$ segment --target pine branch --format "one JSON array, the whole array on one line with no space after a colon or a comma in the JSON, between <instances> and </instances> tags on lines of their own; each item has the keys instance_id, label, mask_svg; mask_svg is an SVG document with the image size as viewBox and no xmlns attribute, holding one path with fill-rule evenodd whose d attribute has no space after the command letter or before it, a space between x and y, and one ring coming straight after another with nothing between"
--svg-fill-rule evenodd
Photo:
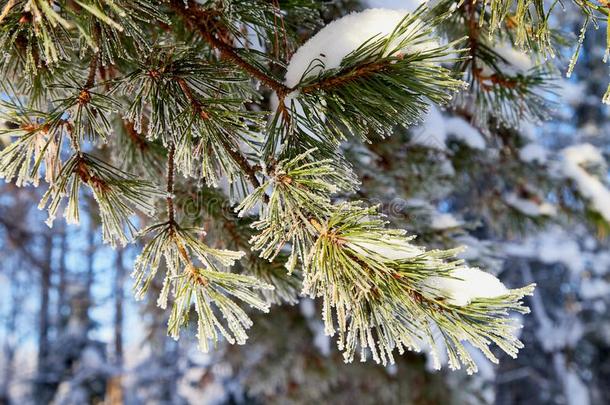
<instances>
[{"instance_id":1,"label":"pine branch","mask_svg":"<svg viewBox=\"0 0 610 405\"><path fill-rule=\"evenodd\" d=\"M138 210L151 215L155 201L165 200L167 220L150 226L138 235L147 239L134 269L136 295L141 299L164 262L164 285L157 303L163 307L172 302L168 333L177 339L195 307L201 349L206 350L223 336L230 342L243 343L251 320L235 300L265 311L269 308L271 286L258 278L279 285L281 299L292 302L302 274L305 293L323 300L326 333L336 334L348 362L359 348L364 358L369 351L378 362L392 361L393 350L420 349L423 340L434 346L433 329L438 327L447 347L452 368L464 363L471 372L476 367L461 344L468 339L494 361L488 347L493 341L513 356L520 346L506 312L527 310L519 302L533 287L462 297L449 287L461 282L464 270L485 278L452 258L455 252L424 251L400 230L387 229L374 208L335 201L349 198L359 182L341 153L340 144L351 135L368 141L370 134L389 135L397 126L418 123L430 103L447 104L464 83L444 65L462 60L453 56L460 41L441 46L422 9L407 15L389 34L375 36L354 47L338 64L324 66L324 58L314 59L297 84L289 86L273 75L270 66L281 64L259 51L248 49L247 35L236 28L242 23L267 40L284 9L261 1L213 1L202 5L193 0L167 0L171 9L143 0L62 2L35 1L24 22L22 7L7 4L1 13L0 45L10 56L0 61L3 84L17 79L11 97L50 107L50 113L11 105L10 117L16 126L5 132L16 140L0 152L0 175L21 183L38 182L43 162L50 186L40 205L48 206L50 223L65 198L68 202L64 215L71 222L78 221L80 185L88 186L100 206L104 241L126 243L137 229L128 218ZM203 243L204 230L187 226L186 221L199 222L177 212L176 175L206 180L208 186L218 186L226 177L233 198L253 190L238 206L239 215L248 219L222 223L222 232L234 241L233 249L254 248L265 261L250 256L243 269L257 278L223 271L243 256L244 252L214 249ZM490 32L476 21L485 5L469 4L470 54L489 64L495 73L484 73L473 59L471 72L487 108L517 99L524 103L537 97L530 89L544 82L544 75L504 76L492 62L500 60L479 37ZM143 177L130 175L81 150L90 146L82 138L88 135L94 148L113 135L113 123L125 128L123 136L139 150L159 148L158 163L166 151L166 193L160 192ZM248 104L262 100L262 93L251 85L254 80L274 91L280 102L263 138L265 114ZM97 72L105 80L104 66L112 66L111 88L95 93ZM71 139L75 152L62 166L59 157L65 135ZM70 66L70 61L83 60L91 52L90 66ZM289 279L280 269L283 264L298 277ZM524 111L534 111L535 106L519 105ZM252 163L261 154L265 162ZM260 3L262 10L247 10ZM30 74L22 78L23 65ZM259 206L258 218L251 212Z\"/></svg>"},{"instance_id":2,"label":"pine branch","mask_svg":"<svg viewBox=\"0 0 610 405\"><path fill-rule=\"evenodd\" d=\"M98 65L99 56L97 53L93 53L90 64L87 79L84 86L84 91L87 91L94 87L95 83L95 79L97 71Z\"/></svg>"},{"instance_id":3,"label":"pine branch","mask_svg":"<svg viewBox=\"0 0 610 405\"><path fill-rule=\"evenodd\" d=\"M358 205L343 204L323 223L316 226L318 234L306 257L304 291L312 297L322 297L325 332L331 336L338 332L338 343L346 361L352 361L356 350L360 346L361 360L366 359L368 348L376 362L385 364L394 362L392 352L396 349L401 353L406 349L419 351L424 341L430 346L438 367L437 343L432 332L434 325L438 326L448 354L450 367L456 369L463 363L470 374L478 368L462 343L467 340L477 347L492 361L498 362L487 346L493 342L513 357L522 345L514 335L515 324L507 315L509 311L528 313L520 300L533 292L534 285L508 291L497 280L475 293L464 293L471 287L485 282L482 277L494 279L479 270L464 268L460 261L451 261L454 251L426 251L410 243L404 232L385 228L374 208L363 208Z\"/></svg>"},{"instance_id":4,"label":"pine branch","mask_svg":"<svg viewBox=\"0 0 610 405\"><path fill-rule=\"evenodd\" d=\"M187 0L186 5L184 0L170 0L172 9L178 14L188 23L196 27L202 38L211 46L219 51L223 57L231 61L250 75L272 90L279 94L286 94L291 90L276 79L269 75L250 63L241 56L235 48L219 39L215 35L222 27L218 26L215 20L216 16L214 11L203 10L199 4L192 0Z\"/></svg>"},{"instance_id":5,"label":"pine branch","mask_svg":"<svg viewBox=\"0 0 610 405\"><path fill-rule=\"evenodd\" d=\"M318 160L314 149L292 158L278 162L268 174L267 181L243 200L236 210L240 216L246 215L258 202L266 202L260 206L259 220L255 221L252 225L259 233L251 238L251 244L254 249L260 251L260 257L273 261L287 245L291 244L291 252L285 266L291 272L296 268L298 261L305 261L307 247L312 243L311 239L315 231L313 224L323 220L332 212L331 195L339 191L350 192L357 181L352 174L330 159ZM272 187L271 195L267 200L265 192Z\"/></svg>"},{"instance_id":6,"label":"pine branch","mask_svg":"<svg viewBox=\"0 0 610 405\"><path fill-rule=\"evenodd\" d=\"M286 95L278 94L279 104L268 130L269 134L265 147L265 156L295 156L314 147L325 157L336 156L336 147L351 134L368 142L370 133L383 137L392 133L397 123L406 127L419 121L430 101L440 104L448 103L454 93L464 86L463 82L455 78L453 73L440 65L445 62L454 62L460 59L448 56L456 52L450 49L459 46L460 40L441 46L435 41L432 31L419 17L422 11L405 16L389 35L373 37L345 56L338 67L326 67L322 58L312 60L292 92Z\"/></svg>"},{"instance_id":7,"label":"pine branch","mask_svg":"<svg viewBox=\"0 0 610 405\"><path fill-rule=\"evenodd\" d=\"M220 190L209 187L198 187L196 191L189 187L183 187L176 192L179 206L187 206L195 201L201 201L206 202L195 210L189 208L189 215L185 219L190 223L195 224L206 223L207 240L214 240L218 247L234 250L241 250L246 252L244 259L236 264L235 273L250 275L275 287L273 290L265 290L261 292L269 304L297 303L301 287L302 278L299 271L288 274L284 266L288 259L287 254L281 254L272 262L261 258L255 253L251 251L251 245L249 241L256 234L251 227L254 217L241 218L232 210L227 208L233 205L227 196Z\"/></svg>"},{"instance_id":8,"label":"pine branch","mask_svg":"<svg viewBox=\"0 0 610 405\"><path fill-rule=\"evenodd\" d=\"M136 232L136 228L130 219L137 210L151 217L154 213L154 199L164 195L151 182L140 179L116 168L91 155L79 151L66 161L42 198L39 205L40 210L47 207L49 216L47 223L50 227L54 221L63 198L68 200L64 215L68 223L78 224L80 219L79 208L79 198L80 188L83 183L88 186L99 206L102 223L103 240L113 246L117 243L124 245L129 242Z\"/></svg>"},{"instance_id":9,"label":"pine branch","mask_svg":"<svg viewBox=\"0 0 610 405\"><path fill-rule=\"evenodd\" d=\"M45 169L45 180L51 183L57 175L61 168L60 154L64 130L69 128L59 116L32 109L25 108L6 102L0 102L0 108L6 108L8 112L0 114L1 119L14 123L13 128L0 129L0 135L9 135L15 139L12 143L0 151L0 176L9 181L16 179L17 186L21 186L31 183L35 186L39 186L40 171L43 161Z\"/></svg>"},{"instance_id":10,"label":"pine branch","mask_svg":"<svg viewBox=\"0 0 610 405\"><path fill-rule=\"evenodd\" d=\"M256 175L258 172L254 167L250 165L248 161L240 152L237 148L234 148L229 145L225 143L224 145L225 149L233 159L240 167L246 175L249 180L254 188L260 187L260 183Z\"/></svg>"},{"instance_id":11,"label":"pine branch","mask_svg":"<svg viewBox=\"0 0 610 405\"><path fill-rule=\"evenodd\" d=\"M192 234L202 232L197 229L183 229L179 225L166 222L151 226L142 232L142 236L152 233L153 237L144 247L137 259L132 276L135 278L134 288L137 298L141 299L148 289L156 275L163 258L167 267L162 290L156 303L162 308L166 308L171 293L173 297L172 311L168 323L168 334L177 339L182 328L188 324L193 300L198 317L198 330L199 346L202 351L208 352L210 339L216 345L222 335L231 343L243 344L247 338L246 331L252 324L246 312L233 301L232 296L255 308L267 312L270 306L257 294L258 290L273 289L270 285L263 283L252 277L224 272L217 270L216 263L225 266L231 266L243 256L243 252L213 249L207 246ZM199 268L191 259L191 251L202 264ZM214 307L226 321L229 331L224 327Z\"/></svg>"},{"instance_id":12,"label":"pine branch","mask_svg":"<svg viewBox=\"0 0 610 405\"><path fill-rule=\"evenodd\" d=\"M256 176L257 171L250 165L248 161L240 152L237 148L228 144L226 139L222 138L221 140L226 151L244 172L254 188L258 188L261 185ZM176 78L181 88L193 106L197 115L198 114L204 121L210 119L210 115L205 112L201 103L196 99L186 81L181 78Z\"/></svg>"}]
</instances>

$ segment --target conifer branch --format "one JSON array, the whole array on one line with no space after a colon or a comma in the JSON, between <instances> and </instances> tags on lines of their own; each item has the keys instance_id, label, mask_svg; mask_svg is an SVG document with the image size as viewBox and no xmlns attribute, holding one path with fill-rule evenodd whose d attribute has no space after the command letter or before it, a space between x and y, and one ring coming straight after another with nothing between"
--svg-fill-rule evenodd
<instances>
[{"instance_id":1,"label":"conifer branch","mask_svg":"<svg viewBox=\"0 0 610 405\"><path fill-rule=\"evenodd\" d=\"M258 80L267 87L273 90L279 95L288 93L291 90L279 81L250 63L240 56L234 47L222 41L215 36L220 28L215 20L215 13L204 10L194 0L188 0L185 5L184 0L170 0L172 8L187 22L196 27L202 38L211 46L220 52L223 57L234 63L250 75Z\"/></svg>"},{"instance_id":2,"label":"conifer branch","mask_svg":"<svg viewBox=\"0 0 610 405\"><path fill-rule=\"evenodd\" d=\"M224 145L225 149L227 152L239 166L243 170L250 182L254 188L258 188L261 185L256 175L258 172L248 161L240 152L236 147L233 147L225 142Z\"/></svg>"},{"instance_id":3,"label":"conifer branch","mask_svg":"<svg viewBox=\"0 0 610 405\"><path fill-rule=\"evenodd\" d=\"M202 105L194 96L190 88L186 82L183 78L178 77L176 79L180 87L190 102L193 107L195 111L200 117L201 119L206 120L210 119L209 114L204 110Z\"/></svg>"},{"instance_id":4,"label":"conifer branch","mask_svg":"<svg viewBox=\"0 0 610 405\"><path fill-rule=\"evenodd\" d=\"M257 171L250 164L247 159L239 150L237 146L232 146L225 138L221 138L225 150L243 171L254 188L259 188L260 183L256 176ZM192 105L197 115L198 115L204 120L210 119L210 115L206 113L201 103L194 95L189 86L184 79L180 77L176 79L180 87Z\"/></svg>"},{"instance_id":5,"label":"conifer branch","mask_svg":"<svg viewBox=\"0 0 610 405\"><path fill-rule=\"evenodd\" d=\"M136 210L150 217L154 214L154 200L164 194L151 182L140 179L128 173L124 172L89 154L79 151L66 161L47 191L43 196L39 204L40 209L47 207L48 213L47 225L51 226L57 214L62 200L67 199L67 206L63 213L68 223L78 224L80 219L79 208L79 197L81 185L86 185L92 192L99 206L102 223L103 240L113 246L117 243L124 245L131 241L137 230L130 218L134 215Z\"/></svg>"}]
</instances>

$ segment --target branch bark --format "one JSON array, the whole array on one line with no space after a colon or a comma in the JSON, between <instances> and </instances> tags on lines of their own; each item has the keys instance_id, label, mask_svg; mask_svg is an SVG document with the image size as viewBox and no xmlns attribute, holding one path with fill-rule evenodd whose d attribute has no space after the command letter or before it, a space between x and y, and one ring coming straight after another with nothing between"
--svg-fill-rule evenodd
<instances>
[{"instance_id":1,"label":"branch bark","mask_svg":"<svg viewBox=\"0 0 610 405\"><path fill-rule=\"evenodd\" d=\"M175 225L175 220L174 195L174 164L175 146L173 142L169 146L168 151L167 174L167 186L166 190L168 194L166 198L168 219L169 222L172 226Z\"/></svg>"},{"instance_id":2,"label":"branch bark","mask_svg":"<svg viewBox=\"0 0 610 405\"><path fill-rule=\"evenodd\" d=\"M319 90L327 90L344 85L350 82L381 72L388 67L388 63L385 61L381 62L373 62L358 66L348 70L339 75L330 77L303 87L298 90L304 94L313 92Z\"/></svg>"}]
</instances>

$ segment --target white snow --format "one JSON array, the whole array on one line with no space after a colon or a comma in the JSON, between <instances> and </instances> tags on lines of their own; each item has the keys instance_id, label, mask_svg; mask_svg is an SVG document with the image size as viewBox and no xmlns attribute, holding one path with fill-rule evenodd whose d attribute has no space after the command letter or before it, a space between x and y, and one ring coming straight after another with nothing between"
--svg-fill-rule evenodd
<instances>
[{"instance_id":1,"label":"white snow","mask_svg":"<svg viewBox=\"0 0 610 405\"><path fill-rule=\"evenodd\" d=\"M503 200L510 206L524 214L531 217L546 216L556 216L557 211L555 206L547 202L538 203L534 200L521 198L516 193L509 193L504 195Z\"/></svg>"},{"instance_id":2,"label":"white snow","mask_svg":"<svg viewBox=\"0 0 610 405\"><path fill-rule=\"evenodd\" d=\"M519 152L519 156L521 160L528 163L532 163L545 164L548 159L548 150L541 145L534 143L529 143L522 148Z\"/></svg>"},{"instance_id":3,"label":"white snow","mask_svg":"<svg viewBox=\"0 0 610 405\"><path fill-rule=\"evenodd\" d=\"M308 323L311 330L314 336L313 342L315 346L323 356L330 356L332 351L331 340L330 336L325 333L324 327L324 323L321 321L314 321L310 320Z\"/></svg>"},{"instance_id":4,"label":"white snow","mask_svg":"<svg viewBox=\"0 0 610 405\"><path fill-rule=\"evenodd\" d=\"M564 239L552 234L547 233L540 239L540 243L538 246L540 260L546 263L564 263L569 268L575 271L580 272L584 266L579 256L581 252L580 248L577 242L572 239Z\"/></svg>"},{"instance_id":5,"label":"white snow","mask_svg":"<svg viewBox=\"0 0 610 405\"><path fill-rule=\"evenodd\" d=\"M446 150L446 141L447 133L444 118L439 109L434 105L430 105L427 113L424 117L422 123L411 130L412 136L411 143L433 149L442 150Z\"/></svg>"},{"instance_id":6,"label":"white snow","mask_svg":"<svg viewBox=\"0 0 610 405\"><path fill-rule=\"evenodd\" d=\"M598 278L587 278L582 281L580 288L580 294L583 298L588 300L607 297L610 293L610 283L602 279Z\"/></svg>"},{"instance_id":7,"label":"white snow","mask_svg":"<svg viewBox=\"0 0 610 405\"><path fill-rule=\"evenodd\" d=\"M451 160L445 158L440 161L439 165L440 169L440 173L444 174L444 175L449 177L453 177L456 173L455 169Z\"/></svg>"},{"instance_id":8,"label":"white snow","mask_svg":"<svg viewBox=\"0 0 610 405\"><path fill-rule=\"evenodd\" d=\"M432 215L430 227L433 229L438 230L454 228L461 226L463 223L456 219L452 214L448 213L442 213L438 212Z\"/></svg>"},{"instance_id":9,"label":"white snow","mask_svg":"<svg viewBox=\"0 0 610 405\"><path fill-rule=\"evenodd\" d=\"M81 354L80 362L80 366L84 369L98 369L104 367L105 361L102 353L97 348L90 345L85 347L85 348Z\"/></svg>"},{"instance_id":10,"label":"white snow","mask_svg":"<svg viewBox=\"0 0 610 405\"><path fill-rule=\"evenodd\" d=\"M574 370L568 370L564 376L564 385L565 383L564 391L566 398L567 405L589 405L590 403L589 395L588 390L586 386Z\"/></svg>"},{"instance_id":11,"label":"white snow","mask_svg":"<svg viewBox=\"0 0 610 405\"><path fill-rule=\"evenodd\" d=\"M324 330L324 324L315 317L316 313L315 300L303 296L299 303L300 311L303 316L307 320L307 324L314 338L313 341L314 344L322 355L327 356L331 354L331 341L329 336L327 336Z\"/></svg>"},{"instance_id":12,"label":"white snow","mask_svg":"<svg viewBox=\"0 0 610 405\"><path fill-rule=\"evenodd\" d=\"M312 299L305 297L304 297L300 299L299 304L300 311L303 316L308 319L314 317L316 313L315 303Z\"/></svg>"},{"instance_id":13,"label":"white snow","mask_svg":"<svg viewBox=\"0 0 610 405\"><path fill-rule=\"evenodd\" d=\"M328 24L301 46L292 57L287 68L285 79L285 84L289 87L295 87L304 76L309 77L317 75L326 70L339 68L343 59L373 37L378 39L390 35L407 14L407 10L394 10L375 8L349 14ZM423 22L415 23L404 33L405 37L418 30L423 29ZM419 48L426 45L418 45Z\"/></svg>"},{"instance_id":14,"label":"white snow","mask_svg":"<svg viewBox=\"0 0 610 405\"><path fill-rule=\"evenodd\" d=\"M537 135L540 131L539 127L535 123L526 120L522 120L519 124L519 132L522 137L533 142L536 139Z\"/></svg>"},{"instance_id":15,"label":"white snow","mask_svg":"<svg viewBox=\"0 0 610 405\"><path fill-rule=\"evenodd\" d=\"M586 88L586 84L583 82L577 82L570 80L563 80L559 82L558 89L558 94L562 102L567 103L572 106L576 106L583 101L583 95L585 95L587 91Z\"/></svg>"},{"instance_id":16,"label":"white snow","mask_svg":"<svg viewBox=\"0 0 610 405\"><path fill-rule=\"evenodd\" d=\"M562 151L564 158L571 162L575 164L583 164L587 163L592 164L605 164L605 160L599 149L592 145L587 143L584 143L571 146L566 148Z\"/></svg>"},{"instance_id":17,"label":"white snow","mask_svg":"<svg viewBox=\"0 0 610 405\"><path fill-rule=\"evenodd\" d=\"M472 149L482 150L485 149L486 144L485 140L480 132L463 118L456 116L447 117L443 115L438 107L433 104L431 104L421 123L411 129L412 137L411 144L423 146L432 149L441 150L446 150L447 139L452 138L464 144Z\"/></svg>"},{"instance_id":18,"label":"white snow","mask_svg":"<svg viewBox=\"0 0 610 405\"><path fill-rule=\"evenodd\" d=\"M481 257L482 253L481 250L487 250L488 246L486 245L486 241L482 241L472 236L472 235L467 234L461 236L457 239L461 245L467 246L458 256L459 258L467 261L471 260L475 260Z\"/></svg>"},{"instance_id":19,"label":"white snow","mask_svg":"<svg viewBox=\"0 0 610 405\"><path fill-rule=\"evenodd\" d=\"M502 57L508 61L513 68L515 73L524 73L531 69L534 65L530 56L527 54L518 50L510 44L503 44L494 48L494 50Z\"/></svg>"},{"instance_id":20,"label":"white snow","mask_svg":"<svg viewBox=\"0 0 610 405\"><path fill-rule=\"evenodd\" d=\"M502 254L498 254L495 243L491 241L478 239L468 234L465 234L454 237L456 245L465 247L462 251L457 254L457 258L465 260L475 267L484 268L486 271L497 272L501 270L504 262L504 258Z\"/></svg>"},{"instance_id":21,"label":"white snow","mask_svg":"<svg viewBox=\"0 0 610 405\"><path fill-rule=\"evenodd\" d=\"M486 144L484 139L480 132L462 117L450 117L446 119L445 124L446 131L450 138L454 138L473 149L484 150Z\"/></svg>"},{"instance_id":22,"label":"white snow","mask_svg":"<svg viewBox=\"0 0 610 405\"><path fill-rule=\"evenodd\" d=\"M408 207L415 208L433 208L429 201L426 200L421 198L410 198L404 201L406 206Z\"/></svg>"},{"instance_id":23,"label":"white snow","mask_svg":"<svg viewBox=\"0 0 610 405\"><path fill-rule=\"evenodd\" d=\"M578 243L572 235L568 234L559 227L551 227L546 230L521 242L509 243L505 244L504 250L507 255L519 257L536 258L544 263L550 264L555 263L560 263L564 265L575 274L580 274L586 267L585 256Z\"/></svg>"},{"instance_id":24,"label":"white snow","mask_svg":"<svg viewBox=\"0 0 610 405\"><path fill-rule=\"evenodd\" d=\"M581 322L578 319L569 317L555 322L548 319L540 323L536 334L545 352L550 353L557 352L565 348L576 348L584 333L583 326Z\"/></svg>"},{"instance_id":25,"label":"white snow","mask_svg":"<svg viewBox=\"0 0 610 405\"><path fill-rule=\"evenodd\" d=\"M497 66L504 75L511 76L515 76L519 74L524 74L532 68L534 67L534 63L529 55L518 50L515 47L508 43L503 43L495 46L493 50L506 61L498 61ZM494 69L484 63L482 73L485 76L489 76L496 73Z\"/></svg>"},{"instance_id":26,"label":"white snow","mask_svg":"<svg viewBox=\"0 0 610 405\"><path fill-rule=\"evenodd\" d=\"M423 4L427 2L426 0L366 0L365 3L369 8L380 8L397 10L401 10L414 11L418 7Z\"/></svg>"},{"instance_id":27,"label":"white snow","mask_svg":"<svg viewBox=\"0 0 610 405\"><path fill-rule=\"evenodd\" d=\"M363 255L377 254L389 260L397 260L408 259L423 253L423 249L415 245L409 243L410 238L387 237L378 241L373 241L369 239L364 240L356 238L349 238L349 242L345 245L357 253Z\"/></svg>"},{"instance_id":28,"label":"white snow","mask_svg":"<svg viewBox=\"0 0 610 405\"><path fill-rule=\"evenodd\" d=\"M610 252L606 250L601 251L596 253L594 259L591 263L591 268L594 274L599 275L603 275L610 272ZM609 292L610 294L610 289Z\"/></svg>"},{"instance_id":29,"label":"white snow","mask_svg":"<svg viewBox=\"0 0 610 405\"><path fill-rule=\"evenodd\" d=\"M610 221L610 190L597 178L586 171L582 166L584 164L599 165L605 168L605 161L600 151L592 145L586 143L568 147L562 150L563 162L563 174L575 183L580 193L590 201L593 209L603 216L606 221Z\"/></svg>"},{"instance_id":30,"label":"white snow","mask_svg":"<svg viewBox=\"0 0 610 405\"><path fill-rule=\"evenodd\" d=\"M422 284L424 292L436 296L440 296L448 298L448 302L457 306L463 306L467 305L475 299L480 298L495 298L507 294L509 291L500 280L491 274L475 268L462 267L455 270L451 273L452 277L440 276L428 277Z\"/></svg>"},{"instance_id":31,"label":"white snow","mask_svg":"<svg viewBox=\"0 0 610 405\"><path fill-rule=\"evenodd\" d=\"M571 270L576 273L580 273L585 267L581 257L580 258L581 250L577 242L572 239L562 239L559 235L545 234L543 238L540 239L540 243L538 246L539 259L545 263L562 263Z\"/></svg>"}]
</instances>

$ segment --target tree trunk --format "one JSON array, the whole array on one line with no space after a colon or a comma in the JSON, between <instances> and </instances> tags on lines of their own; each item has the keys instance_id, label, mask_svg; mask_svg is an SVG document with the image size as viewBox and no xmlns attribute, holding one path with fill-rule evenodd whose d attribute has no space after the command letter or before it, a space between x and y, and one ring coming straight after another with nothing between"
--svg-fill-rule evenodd
<instances>
[{"instance_id":1,"label":"tree trunk","mask_svg":"<svg viewBox=\"0 0 610 405\"><path fill-rule=\"evenodd\" d=\"M54 381L51 381L51 371L49 368L48 360L50 352L49 330L50 328L50 314L49 310L52 269L51 265L53 250L53 241L51 232L48 230L44 237L44 248L43 259L40 268L40 294L39 299L40 303L39 314L38 346L37 367L38 382L37 389L37 400L44 402L51 399L54 391Z\"/></svg>"},{"instance_id":2,"label":"tree trunk","mask_svg":"<svg viewBox=\"0 0 610 405\"><path fill-rule=\"evenodd\" d=\"M94 264L96 246L95 245L95 238L96 228L91 217L87 236L86 268L85 285L86 291L86 297L87 327L87 331L92 326L91 319L89 311L92 306L93 302L92 288L95 281Z\"/></svg>"},{"instance_id":3,"label":"tree trunk","mask_svg":"<svg viewBox=\"0 0 610 405\"><path fill-rule=\"evenodd\" d=\"M114 299L114 355L115 365L119 372L109 383L109 403L113 405L122 405L124 401L122 382L123 366L123 315L124 293L125 269L123 262L123 250L117 248L115 262L115 276L113 289Z\"/></svg>"},{"instance_id":4,"label":"tree trunk","mask_svg":"<svg viewBox=\"0 0 610 405\"><path fill-rule=\"evenodd\" d=\"M19 283L16 270L20 268L23 264L19 263L8 273L11 279L10 290L11 295L10 304L10 310L5 319L4 326L6 333L2 348L3 352L2 357L4 363L2 367L3 380L0 383L0 404L10 404L10 388L15 371L14 366L14 361L17 348L19 344L19 340L17 328L17 320L19 316L25 296Z\"/></svg>"},{"instance_id":5,"label":"tree trunk","mask_svg":"<svg viewBox=\"0 0 610 405\"><path fill-rule=\"evenodd\" d=\"M68 318L66 311L67 311L66 289L67 285L67 277L66 258L68 251L67 228L64 224L60 237L60 249L57 268L58 276L57 295L58 293L57 312L57 326L59 331L62 331L66 326Z\"/></svg>"}]
</instances>

